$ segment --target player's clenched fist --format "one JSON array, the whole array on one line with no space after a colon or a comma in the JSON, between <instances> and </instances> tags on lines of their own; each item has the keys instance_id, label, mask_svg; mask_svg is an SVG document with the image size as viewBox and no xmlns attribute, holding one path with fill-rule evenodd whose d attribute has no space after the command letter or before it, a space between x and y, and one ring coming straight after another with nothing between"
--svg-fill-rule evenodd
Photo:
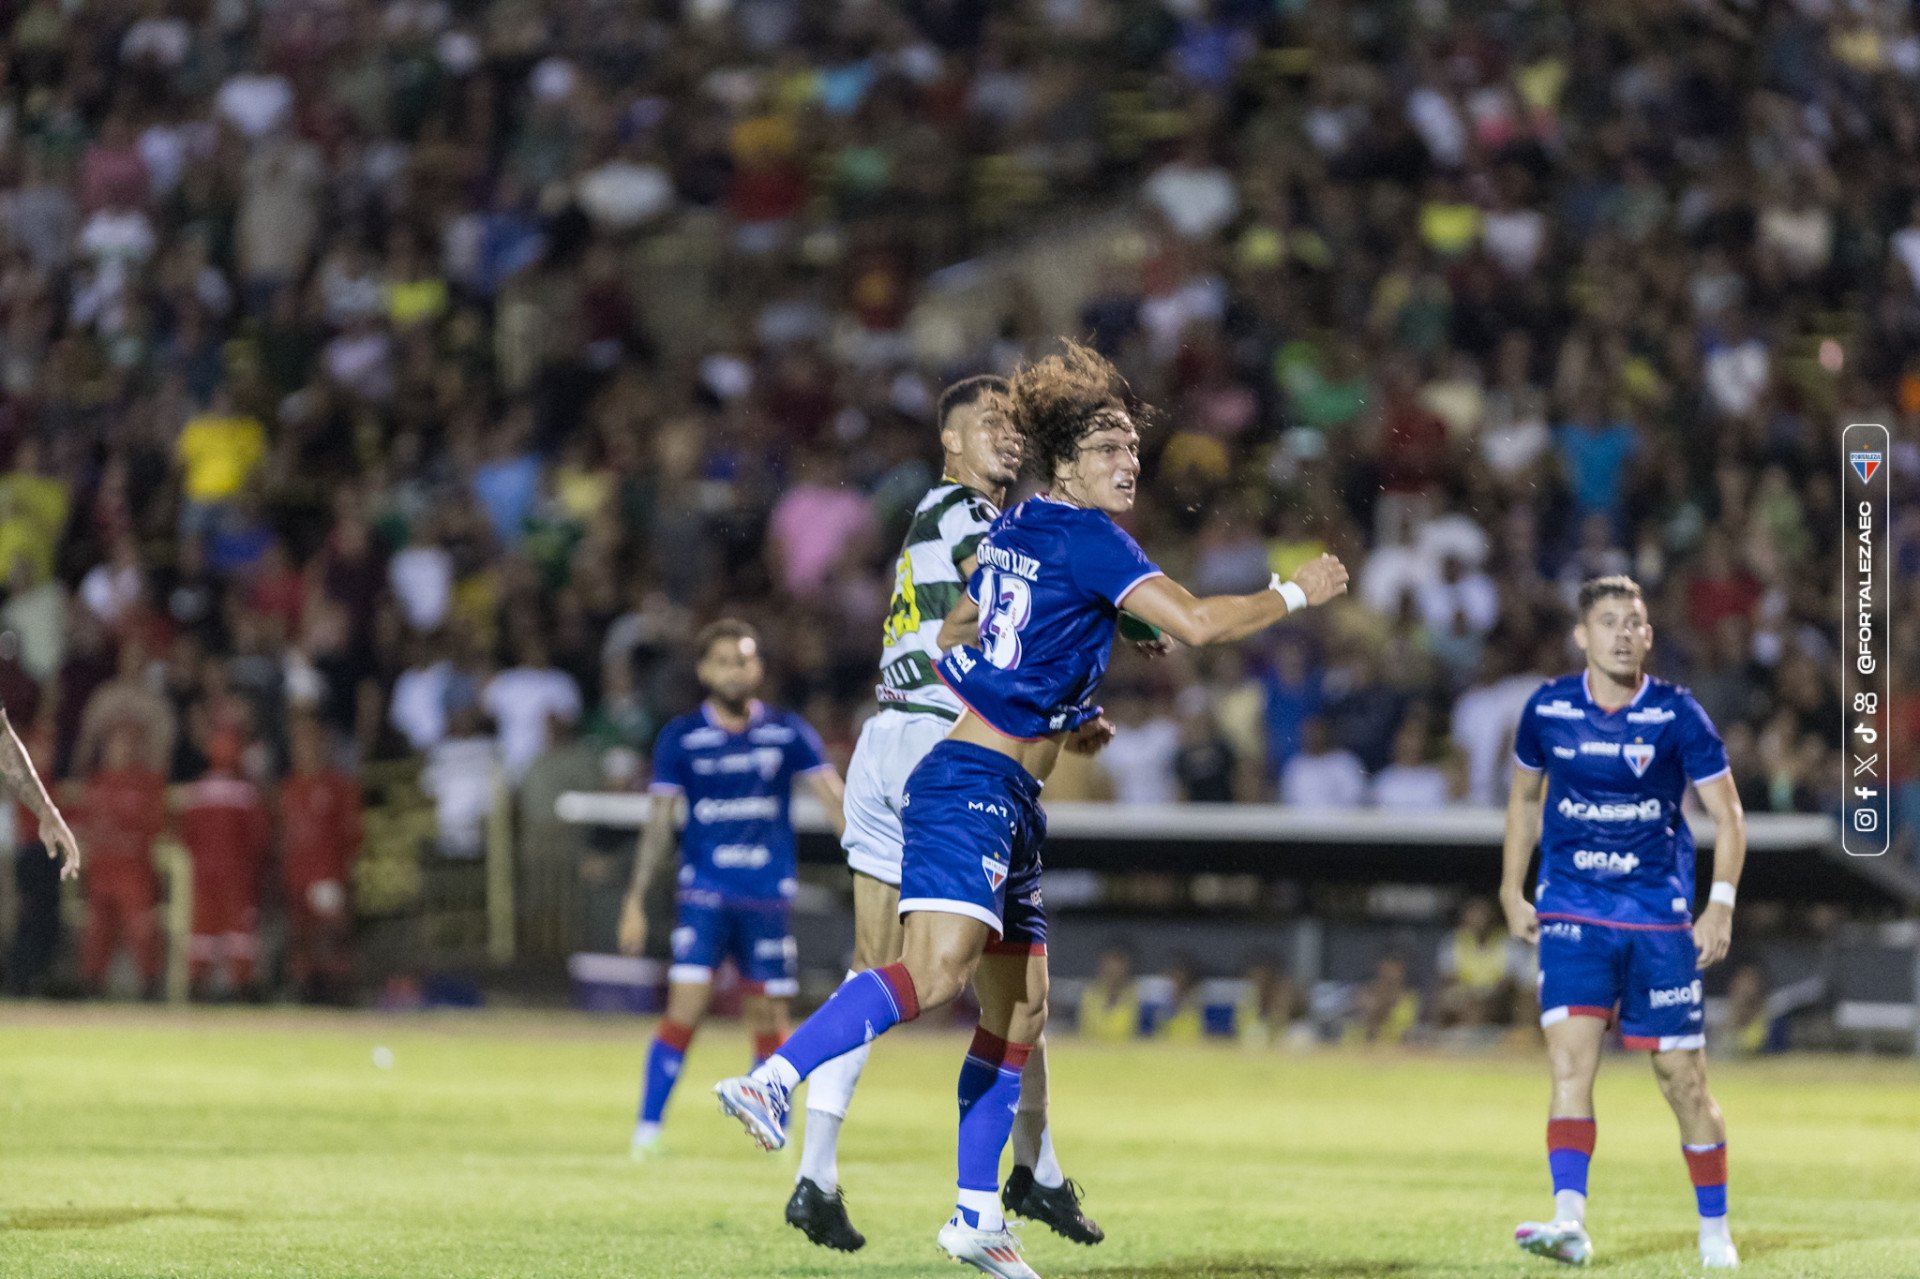
<instances>
[{"instance_id":1,"label":"player's clenched fist","mask_svg":"<svg viewBox=\"0 0 1920 1279\"><path fill-rule=\"evenodd\" d=\"M1500 900L1511 935L1518 940L1531 944L1537 944L1539 936L1539 925L1535 907L1522 896L1502 892Z\"/></svg>"},{"instance_id":2,"label":"player's clenched fist","mask_svg":"<svg viewBox=\"0 0 1920 1279\"><path fill-rule=\"evenodd\" d=\"M1070 732L1063 743L1064 749L1073 754L1090 756L1096 754L1110 742L1115 734L1115 725L1101 714Z\"/></svg>"},{"instance_id":3,"label":"player's clenched fist","mask_svg":"<svg viewBox=\"0 0 1920 1279\"><path fill-rule=\"evenodd\" d=\"M1328 552L1303 565L1295 574L1292 580L1306 593L1308 604L1316 606L1322 604L1346 591L1349 577L1348 571L1338 558Z\"/></svg>"},{"instance_id":4,"label":"player's clenched fist","mask_svg":"<svg viewBox=\"0 0 1920 1279\"><path fill-rule=\"evenodd\" d=\"M1693 934L1699 966L1703 969L1714 965L1725 957L1730 947L1732 915L1732 908L1720 903L1709 904L1694 925Z\"/></svg>"},{"instance_id":5,"label":"player's clenched fist","mask_svg":"<svg viewBox=\"0 0 1920 1279\"><path fill-rule=\"evenodd\" d=\"M78 879L82 858L79 844L64 818L57 813L41 823L42 839L50 857L60 861L60 878L64 880Z\"/></svg>"}]
</instances>

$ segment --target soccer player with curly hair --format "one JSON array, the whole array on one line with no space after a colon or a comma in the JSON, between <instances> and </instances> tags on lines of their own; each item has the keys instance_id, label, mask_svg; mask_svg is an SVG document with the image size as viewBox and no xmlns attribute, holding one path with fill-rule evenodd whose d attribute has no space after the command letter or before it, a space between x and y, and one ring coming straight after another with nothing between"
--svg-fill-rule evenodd
<instances>
[{"instance_id":1,"label":"soccer player with curly hair","mask_svg":"<svg viewBox=\"0 0 1920 1279\"><path fill-rule=\"evenodd\" d=\"M1022 1071L1046 1021L1048 978L1039 850L1046 830L1038 792L1063 750L1097 750L1114 732L1095 699L1109 660L1120 609L1190 646L1234 642L1346 590L1347 571L1327 554L1259 594L1197 598L1168 578L1113 519L1133 508L1141 472L1140 439L1122 378L1106 359L1070 342L1063 353L1021 366L1009 380L1008 402L1030 463L1038 464L1050 488L1004 512L978 545L967 599L949 615L942 642L958 641L935 666L966 712L908 777L902 815L905 843L899 906L905 938L902 959L848 981L756 1071L715 1085L723 1107L766 1150L783 1147L791 1090L819 1066L954 998L973 981L982 1012L959 1076L958 1205L936 1238L948 1255L1002 1279L1033 1277L1007 1227L996 1192L1000 1158L1012 1130Z\"/></svg>"},{"instance_id":2,"label":"soccer player with curly hair","mask_svg":"<svg viewBox=\"0 0 1920 1279\"><path fill-rule=\"evenodd\" d=\"M896 962L904 953L899 901L904 853L903 819L907 779L922 759L947 735L966 709L936 673L936 664L954 640L941 638L947 616L967 602L967 584L977 566L976 553L1020 474L1024 444L1008 410L1006 378L982 374L956 382L941 394L935 414L944 459L941 478L918 502L901 548L882 643L876 694L881 709L864 723L851 761L845 792L845 848L853 885L854 955L849 977ZM847 1251L863 1248L866 1237L852 1224L839 1183L838 1139L870 1050L865 1044L821 1066L809 1078L800 1166L784 1218L816 1244ZM1038 1039L1024 1074L1013 1133L1014 1163L1001 1195L1005 1211L1038 1221L1077 1243L1098 1244L1105 1234L1081 1207L1079 1186L1067 1177L1054 1150L1048 1121L1046 1041Z\"/></svg>"}]
</instances>

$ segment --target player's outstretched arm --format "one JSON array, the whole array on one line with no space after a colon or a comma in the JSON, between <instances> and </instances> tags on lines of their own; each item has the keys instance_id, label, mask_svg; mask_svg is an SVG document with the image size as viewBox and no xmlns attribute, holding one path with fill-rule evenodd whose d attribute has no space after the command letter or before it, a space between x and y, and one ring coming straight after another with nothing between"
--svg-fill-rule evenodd
<instances>
[{"instance_id":1,"label":"player's outstretched arm","mask_svg":"<svg viewBox=\"0 0 1920 1279\"><path fill-rule=\"evenodd\" d=\"M78 842L38 775L24 745L20 740L4 710L0 708L0 779L9 793L35 815L40 825L40 834L49 856L61 861L61 879L77 878L82 858Z\"/></svg>"},{"instance_id":2,"label":"player's outstretched arm","mask_svg":"<svg viewBox=\"0 0 1920 1279\"><path fill-rule=\"evenodd\" d=\"M656 792L652 795L647 823L637 844L634 864L628 890L623 900L618 930L618 942L621 953L639 957L645 950L647 934L644 900L650 888L671 859L676 843L676 818L680 800L678 796Z\"/></svg>"},{"instance_id":3,"label":"player's outstretched arm","mask_svg":"<svg viewBox=\"0 0 1920 1279\"><path fill-rule=\"evenodd\" d=\"M1546 781L1546 773L1515 766L1505 816L1501 882L1499 897L1512 936L1530 944L1538 941L1538 922L1534 907L1526 898L1524 883L1526 870L1540 836Z\"/></svg>"},{"instance_id":4,"label":"player's outstretched arm","mask_svg":"<svg viewBox=\"0 0 1920 1279\"><path fill-rule=\"evenodd\" d=\"M832 765L828 764L805 773L804 778L809 788L822 806L829 826L837 841L844 834L845 828L844 805L844 781Z\"/></svg>"},{"instance_id":5,"label":"player's outstretched arm","mask_svg":"<svg viewBox=\"0 0 1920 1279\"><path fill-rule=\"evenodd\" d=\"M1191 647L1227 643L1246 638L1280 621L1294 611L1296 605L1319 605L1346 591L1348 571L1334 555L1324 554L1302 566L1290 583L1278 583L1271 589L1250 595L1197 597L1165 575L1147 578L1124 595L1124 610Z\"/></svg>"},{"instance_id":6,"label":"player's outstretched arm","mask_svg":"<svg viewBox=\"0 0 1920 1279\"><path fill-rule=\"evenodd\" d=\"M1713 884L1709 902L1696 921L1693 931L1700 967L1707 968L1725 957L1730 946L1734 896L1743 870L1747 849L1743 807L1730 771L1696 787L1700 799L1717 824L1713 864Z\"/></svg>"}]
</instances>

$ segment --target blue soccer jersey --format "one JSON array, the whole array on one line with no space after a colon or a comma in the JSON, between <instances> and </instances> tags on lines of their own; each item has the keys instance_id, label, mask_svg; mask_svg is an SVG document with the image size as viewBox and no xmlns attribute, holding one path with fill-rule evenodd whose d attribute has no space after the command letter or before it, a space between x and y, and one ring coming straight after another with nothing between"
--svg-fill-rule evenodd
<instances>
[{"instance_id":1,"label":"blue soccer jersey","mask_svg":"<svg viewBox=\"0 0 1920 1279\"><path fill-rule=\"evenodd\" d=\"M1680 807L1687 784L1703 784L1728 772L1727 752L1709 719L1688 690L1647 675L1629 705L1607 712L1593 702L1584 672L1547 682L1529 699L1516 731L1514 750L1517 765L1548 777L1541 841L1542 860L1534 902L1540 918L1619 926L1681 928L1691 922L1695 847Z\"/></svg>"},{"instance_id":2,"label":"blue soccer jersey","mask_svg":"<svg viewBox=\"0 0 1920 1279\"><path fill-rule=\"evenodd\" d=\"M705 707L672 721L662 729L654 748L651 793L659 798L685 794L689 813L681 842L680 896L716 903L782 902L795 893L796 841L790 813L791 790L796 776L828 766L820 738L801 717L754 702L746 729L734 733L717 722Z\"/></svg>"},{"instance_id":3,"label":"blue soccer jersey","mask_svg":"<svg viewBox=\"0 0 1920 1279\"><path fill-rule=\"evenodd\" d=\"M1001 515L978 545L976 569L968 593L980 607L979 643L952 648L937 665L937 673L973 713L1005 736L1030 741L1080 726L1098 713L1093 698L1109 664L1120 602L1143 580L1162 574L1131 537L1103 512L1074 506L1043 495L1024 500Z\"/></svg>"}]
</instances>

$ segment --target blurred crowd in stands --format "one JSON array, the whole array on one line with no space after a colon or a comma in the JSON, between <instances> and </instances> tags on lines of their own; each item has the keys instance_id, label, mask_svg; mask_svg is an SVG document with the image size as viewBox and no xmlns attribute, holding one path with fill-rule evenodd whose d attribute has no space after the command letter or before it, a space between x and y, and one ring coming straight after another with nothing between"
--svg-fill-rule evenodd
<instances>
[{"instance_id":1,"label":"blurred crowd in stands","mask_svg":"<svg viewBox=\"0 0 1920 1279\"><path fill-rule=\"evenodd\" d=\"M228 771L273 796L310 725L316 766L417 783L444 853L476 854L496 785L636 784L656 726L693 701L687 637L723 610L763 623L778 699L812 718L843 763L866 711L899 534L938 464L929 411L942 382L1047 350L1051 297L1013 279L978 333L943 309L961 262L977 273L1038 233L1101 246L1069 322L1117 360L1155 417L1136 533L1167 569L1200 592L1252 589L1328 547L1356 568L1353 599L1238 649L1116 666L1107 702L1123 730L1102 761L1049 791L1136 801L1265 799L1417 809L1502 798L1512 721L1538 680L1571 667L1569 601L1581 577L1628 570L1649 589L1659 672L1690 684L1722 729L1750 812L1828 810L1838 802L1839 424L1889 425L1898 574L1920 565L1920 43L1911 6L1887 2L1388 5L1290 0L670 0L662 4L537 0L0 0L0 698L55 778L87 785L118 725L167 783ZM1895 622L1899 699L1884 721L1909 802L1920 795L1920 613ZM543 765L557 740L577 749L563 777Z\"/></svg>"},{"instance_id":2,"label":"blurred crowd in stands","mask_svg":"<svg viewBox=\"0 0 1920 1279\"><path fill-rule=\"evenodd\" d=\"M1387 947L1376 954L1370 974L1358 981L1297 982L1277 954L1254 952L1237 976L1205 975L1199 958L1187 951L1170 954L1163 973L1138 975L1134 947L1118 943L1103 950L1092 978L1076 985L1072 1022L1082 1037L1108 1043L1144 1038L1176 1043L1233 1038L1249 1049L1304 1049L1331 1042L1356 1047L1425 1044L1485 1046L1504 1041L1534 1044L1540 1008L1535 997L1537 969L1533 950L1511 938L1492 899L1470 896L1431 956L1416 956L1403 947ZM1748 1056L1782 1050L1789 1043L1786 1018L1769 1004L1770 987L1764 967L1751 961L1736 965L1722 997L1706 999L1708 1048L1717 1055Z\"/></svg>"}]
</instances>

